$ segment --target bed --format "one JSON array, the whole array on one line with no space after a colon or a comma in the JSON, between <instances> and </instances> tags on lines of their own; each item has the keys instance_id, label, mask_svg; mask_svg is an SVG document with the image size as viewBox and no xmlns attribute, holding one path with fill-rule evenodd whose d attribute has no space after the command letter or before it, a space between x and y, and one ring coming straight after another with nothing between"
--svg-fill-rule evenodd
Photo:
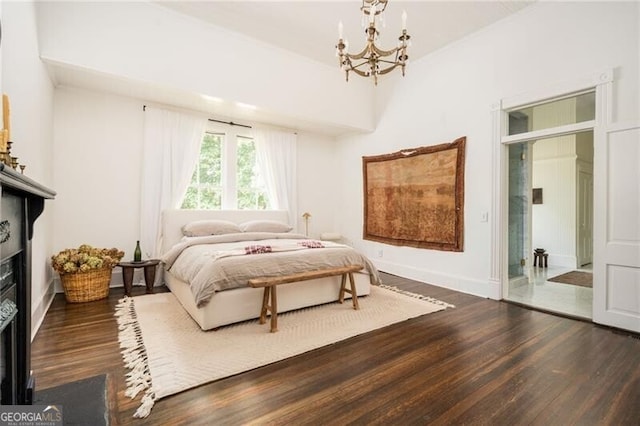
<instances>
[{"instance_id":1,"label":"bed","mask_svg":"<svg viewBox=\"0 0 640 426\"><path fill-rule=\"evenodd\" d=\"M359 263L365 267L361 273L353 274L358 296L367 296L370 292L370 284L379 282L378 272L368 259L353 249L333 242L312 240L293 231L287 232L280 228L275 232L264 232L262 227L252 228L250 224L285 224L289 221L287 211L217 210L165 210L162 215L161 227L162 237L161 249L164 271L164 282L197 324L205 330L260 317L263 289L248 287L246 274L272 275L278 272L265 272L268 264L281 262L276 257L288 258L287 262L298 268L318 269L318 256L330 256L328 262ZM278 285L278 313L336 301L340 288L340 276L334 276L297 283ZM237 235L234 230L213 235L199 235L203 223L225 221L244 226ZM235 263L237 269L227 273L224 278L214 278L213 271L232 268ZM305 260L293 262L294 256L306 255ZM259 253L265 247L273 248L273 253ZM236 287L226 283L237 280L243 283ZM185 239L185 229L196 232ZM337 252L348 257L339 261ZM241 262L251 262L240 268ZM217 264L209 264L209 258ZM199 260L190 260L189 255ZM254 251L246 251L250 246ZM202 290L207 284L207 290Z\"/></svg>"}]
</instances>

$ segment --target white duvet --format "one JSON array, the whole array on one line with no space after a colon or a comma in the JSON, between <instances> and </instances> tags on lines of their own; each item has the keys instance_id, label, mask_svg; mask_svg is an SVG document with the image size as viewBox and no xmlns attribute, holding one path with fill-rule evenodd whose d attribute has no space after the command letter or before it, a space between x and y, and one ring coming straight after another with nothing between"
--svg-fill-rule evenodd
<instances>
[{"instance_id":1,"label":"white duvet","mask_svg":"<svg viewBox=\"0 0 640 426\"><path fill-rule=\"evenodd\" d=\"M162 257L165 266L174 276L190 285L198 307L205 305L215 292L241 287L247 287L249 278L288 275L307 271L358 264L364 266L363 272L370 274L372 284L380 283L378 272L369 259L349 246L323 241L317 244L304 235L288 233L254 233L229 234L214 236L185 238ZM254 254L246 254L247 252L256 251L256 247L270 252ZM302 244L323 246L316 248L308 248Z\"/></svg>"}]
</instances>

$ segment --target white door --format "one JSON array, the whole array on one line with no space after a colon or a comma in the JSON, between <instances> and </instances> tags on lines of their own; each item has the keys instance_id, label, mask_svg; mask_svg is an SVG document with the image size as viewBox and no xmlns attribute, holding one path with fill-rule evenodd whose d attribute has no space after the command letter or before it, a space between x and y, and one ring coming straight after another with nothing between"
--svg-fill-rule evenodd
<instances>
[{"instance_id":1,"label":"white door","mask_svg":"<svg viewBox=\"0 0 640 426\"><path fill-rule=\"evenodd\" d=\"M593 237L593 173L578 166L577 187L577 249L578 267L592 263Z\"/></svg>"},{"instance_id":2,"label":"white door","mask_svg":"<svg viewBox=\"0 0 640 426\"><path fill-rule=\"evenodd\" d=\"M632 125L612 127L599 137L594 147L594 226L594 252L593 321L599 323L640 333L640 126L640 122Z\"/></svg>"}]
</instances>

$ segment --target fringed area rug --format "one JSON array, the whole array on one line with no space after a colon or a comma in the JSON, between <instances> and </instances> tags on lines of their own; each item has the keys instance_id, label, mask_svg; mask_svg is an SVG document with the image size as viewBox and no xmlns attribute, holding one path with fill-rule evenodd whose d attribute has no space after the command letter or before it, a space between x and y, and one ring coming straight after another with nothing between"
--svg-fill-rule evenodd
<instances>
[{"instance_id":1,"label":"fringed area rug","mask_svg":"<svg viewBox=\"0 0 640 426\"><path fill-rule=\"evenodd\" d=\"M408 319L443 310L454 305L386 286L373 286L370 295L359 299L360 310L353 310L351 303L332 303L284 313L278 315L278 333L269 333L269 324L259 324L258 320L248 321L210 331L202 331L171 293L140 296L122 299L115 311L119 327L119 339L124 362L128 370L126 395L133 398L142 391L141 404L133 417L147 417L156 400L210 382L237 374Z\"/></svg>"}]
</instances>

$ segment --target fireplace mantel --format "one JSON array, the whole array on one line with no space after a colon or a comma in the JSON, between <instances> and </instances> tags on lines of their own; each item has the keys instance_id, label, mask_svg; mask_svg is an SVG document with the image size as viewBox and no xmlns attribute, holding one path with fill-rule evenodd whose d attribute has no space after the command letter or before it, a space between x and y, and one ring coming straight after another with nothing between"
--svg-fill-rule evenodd
<instances>
[{"instance_id":1,"label":"fireplace mantel","mask_svg":"<svg viewBox=\"0 0 640 426\"><path fill-rule=\"evenodd\" d=\"M0 399L2 404L21 405L30 404L33 398L34 382L31 375L31 241L33 237L34 223L44 210L44 201L55 197L55 192L47 188L18 172L0 163L0 307L7 311L14 305L18 311L3 317L4 329L0 331L0 371L1 376Z\"/></svg>"}]
</instances>

